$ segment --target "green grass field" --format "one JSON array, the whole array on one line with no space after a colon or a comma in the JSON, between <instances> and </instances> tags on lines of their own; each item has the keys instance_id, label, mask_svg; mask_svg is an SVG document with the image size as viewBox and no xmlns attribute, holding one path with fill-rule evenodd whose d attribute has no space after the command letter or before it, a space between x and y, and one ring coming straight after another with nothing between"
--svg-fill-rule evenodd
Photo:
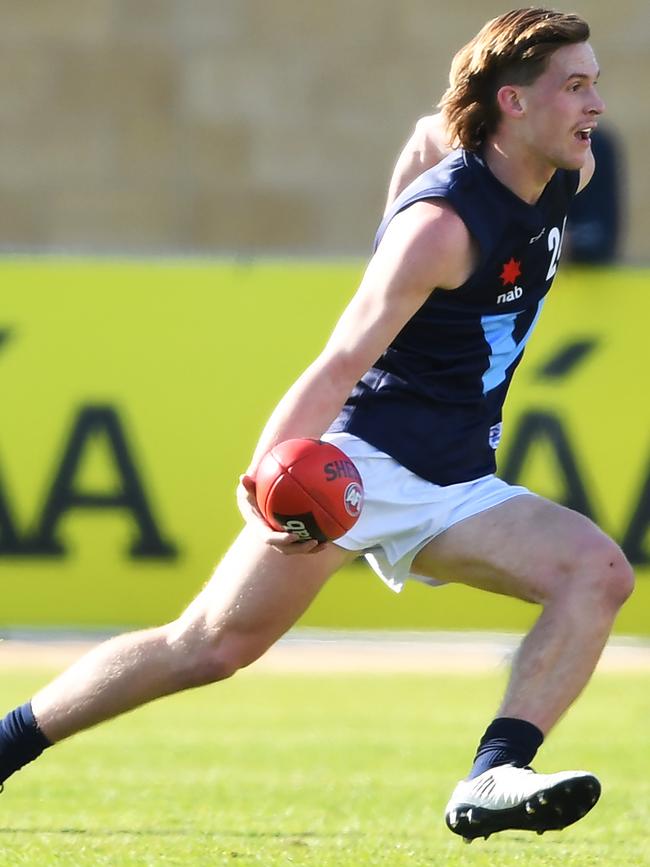
<instances>
[{"instance_id":1,"label":"green grass field","mask_svg":"<svg viewBox=\"0 0 650 867\"><path fill-rule=\"evenodd\" d=\"M464 773L476 741L495 704L504 675L295 675L252 671L217 686L170 698L58 746L11 780L0 800L1 864L46 867L50 865L238 865L340 867L420 865L450 867L513 865L638 867L649 864L650 786L647 773L649 698L647 674L598 674L581 700L546 745L537 765L541 771L586 766L600 775L605 793L594 811L575 827L541 837L514 831L466 846L446 830L440 816L452 786ZM47 672L3 672L0 694L3 706L14 706L45 679Z\"/></svg>"}]
</instances>

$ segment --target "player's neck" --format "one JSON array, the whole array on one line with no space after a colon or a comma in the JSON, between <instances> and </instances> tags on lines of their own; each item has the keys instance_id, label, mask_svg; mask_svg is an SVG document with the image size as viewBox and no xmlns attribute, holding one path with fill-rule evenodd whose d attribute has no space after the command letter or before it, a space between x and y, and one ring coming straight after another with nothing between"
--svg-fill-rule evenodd
<instances>
[{"instance_id":1,"label":"player's neck","mask_svg":"<svg viewBox=\"0 0 650 867\"><path fill-rule=\"evenodd\" d=\"M531 205L535 204L555 172L555 168L546 161L541 162L537 156L523 151L514 144L506 142L494 137L487 141L483 150L483 155L492 174L504 185L525 202Z\"/></svg>"}]
</instances>

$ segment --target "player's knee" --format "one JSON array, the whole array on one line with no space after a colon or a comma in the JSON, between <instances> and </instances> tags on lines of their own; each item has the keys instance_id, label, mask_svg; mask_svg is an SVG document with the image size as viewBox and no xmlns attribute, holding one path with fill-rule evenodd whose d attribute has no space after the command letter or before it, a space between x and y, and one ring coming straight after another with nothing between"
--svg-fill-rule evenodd
<instances>
[{"instance_id":1,"label":"player's knee","mask_svg":"<svg viewBox=\"0 0 650 867\"><path fill-rule=\"evenodd\" d=\"M574 577L579 590L583 596L587 595L597 598L601 604L609 609L617 611L629 597L634 587L634 573L621 548L612 540L603 534L599 533L587 539L574 566Z\"/></svg>"},{"instance_id":2,"label":"player's knee","mask_svg":"<svg viewBox=\"0 0 650 867\"><path fill-rule=\"evenodd\" d=\"M617 610L624 604L633 591L635 583L634 571L622 550L613 541L609 540L609 546L602 561L601 572L605 586L605 593L610 604Z\"/></svg>"},{"instance_id":3,"label":"player's knee","mask_svg":"<svg viewBox=\"0 0 650 867\"><path fill-rule=\"evenodd\" d=\"M254 637L237 633L226 633L215 638L200 650L196 660L197 671L203 683L210 683L230 678L240 670L255 662L262 654L265 648L260 647Z\"/></svg>"},{"instance_id":4,"label":"player's knee","mask_svg":"<svg viewBox=\"0 0 650 867\"><path fill-rule=\"evenodd\" d=\"M219 644L213 645L208 644L197 649L193 656L191 667L188 673L193 686L205 685L225 680L233 676L242 667L238 662L227 650Z\"/></svg>"},{"instance_id":5,"label":"player's knee","mask_svg":"<svg viewBox=\"0 0 650 867\"><path fill-rule=\"evenodd\" d=\"M260 655L237 635L232 635L226 630L209 630L201 624L188 624L178 621L169 625L167 635L167 643L171 650L179 689L183 689L205 685L230 678L240 669L254 661Z\"/></svg>"}]
</instances>

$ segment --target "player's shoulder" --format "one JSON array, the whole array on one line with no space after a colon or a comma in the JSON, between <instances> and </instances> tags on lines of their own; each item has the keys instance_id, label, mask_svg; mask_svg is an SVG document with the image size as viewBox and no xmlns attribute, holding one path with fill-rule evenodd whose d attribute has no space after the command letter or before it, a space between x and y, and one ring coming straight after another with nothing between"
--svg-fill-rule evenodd
<instances>
[{"instance_id":1,"label":"player's shoulder","mask_svg":"<svg viewBox=\"0 0 650 867\"><path fill-rule=\"evenodd\" d=\"M410 256L417 255L418 251L431 262L436 271L435 285L445 288L454 288L460 285L467 279L475 260L475 246L473 237L466 223L449 201L443 198L429 198L418 200L396 216L390 228L390 235L400 234Z\"/></svg>"},{"instance_id":2,"label":"player's shoulder","mask_svg":"<svg viewBox=\"0 0 650 867\"><path fill-rule=\"evenodd\" d=\"M395 227L403 226L409 226L420 234L428 236L438 244L458 244L463 242L470 233L466 224L452 203L446 198L433 195L418 199L398 213L392 222Z\"/></svg>"},{"instance_id":3,"label":"player's shoulder","mask_svg":"<svg viewBox=\"0 0 650 867\"><path fill-rule=\"evenodd\" d=\"M449 199L441 197L433 197L420 200L413 205L413 211L419 218L443 243L455 245L462 244L470 234L465 222L454 205Z\"/></svg>"},{"instance_id":4,"label":"player's shoulder","mask_svg":"<svg viewBox=\"0 0 650 867\"><path fill-rule=\"evenodd\" d=\"M461 212L468 208L478 208L485 199L490 197L490 190L481 176L481 169L476 163L476 155L459 148L447 155L440 163L424 172L405 193L411 200L439 196L447 201L455 211Z\"/></svg>"}]
</instances>

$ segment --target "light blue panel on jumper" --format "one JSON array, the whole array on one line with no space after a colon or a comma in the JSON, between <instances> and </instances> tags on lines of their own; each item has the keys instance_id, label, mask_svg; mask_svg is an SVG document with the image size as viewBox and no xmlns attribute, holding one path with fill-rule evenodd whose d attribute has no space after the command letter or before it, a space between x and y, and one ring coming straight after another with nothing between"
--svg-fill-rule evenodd
<instances>
[{"instance_id":1,"label":"light blue panel on jumper","mask_svg":"<svg viewBox=\"0 0 650 867\"><path fill-rule=\"evenodd\" d=\"M486 340L491 350L488 368L483 376L483 393L486 394L499 385L505 380L509 368L523 351L540 315L544 302L543 298L539 303L532 321L523 338L517 343L513 337L517 319L526 313L518 312L482 316L481 322Z\"/></svg>"}]
</instances>

